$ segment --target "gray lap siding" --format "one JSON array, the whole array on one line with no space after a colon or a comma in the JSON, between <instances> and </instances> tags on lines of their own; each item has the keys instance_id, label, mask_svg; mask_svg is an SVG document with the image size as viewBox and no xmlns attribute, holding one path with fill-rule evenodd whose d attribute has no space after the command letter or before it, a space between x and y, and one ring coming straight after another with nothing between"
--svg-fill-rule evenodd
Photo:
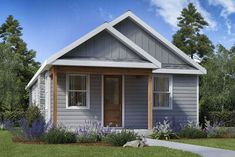
<instances>
[{"instance_id":1,"label":"gray lap siding","mask_svg":"<svg viewBox=\"0 0 235 157\"><path fill-rule=\"evenodd\" d=\"M180 122L182 124L188 123L186 122L189 121L187 120L196 122L197 120L197 76L195 75L173 75L173 109L171 110L153 110L153 125L155 126L157 122L162 121L163 121L166 116L170 121L175 122L178 126Z\"/></svg>"},{"instance_id":2,"label":"gray lap siding","mask_svg":"<svg viewBox=\"0 0 235 157\"><path fill-rule=\"evenodd\" d=\"M148 99L147 86L148 88L147 81L147 77L141 76L136 76L138 77L132 76L126 76L125 79L125 126L126 128L137 129L147 129L148 123Z\"/></svg>"},{"instance_id":3,"label":"gray lap siding","mask_svg":"<svg viewBox=\"0 0 235 157\"><path fill-rule=\"evenodd\" d=\"M66 109L66 74L58 74L58 123L69 127L75 128L83 125L86 120L92 120L102 121L102 103L101 99L102 95L102 75L90 75L90 109ZM158 121L162 121L166 117L177 122L184 123L188 120L197 121L197 76L193 75L173 75L173 110L153 110L153 126L155 126ZM124 97L124 127L132 129L147 129L148 121L148 107L147 103L148 99L147 92L147 76L125 76Z\"/></svg>"},{"instance_id":4,"label":"gray lap siding","mask_svg":"<svg viewBox=\"0 0 235 157\"><path fill-rule=\"evenodd\" d=\"M59 74L58 77L58 110L57 108L58 114L58 124L61 124L67 127L75 128L80 126L83 125L86 120L94 120L101 121L101 75L90 75L90 109L66 109L66 75L64 74Z\"/></svg>"}]
</instances>

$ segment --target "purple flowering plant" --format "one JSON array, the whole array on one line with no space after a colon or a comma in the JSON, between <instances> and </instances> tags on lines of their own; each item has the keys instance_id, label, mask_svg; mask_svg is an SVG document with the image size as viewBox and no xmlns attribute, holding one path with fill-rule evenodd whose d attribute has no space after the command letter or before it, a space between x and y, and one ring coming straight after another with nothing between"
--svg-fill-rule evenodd
<instances>
[{"instance_id":1,"label":"purple flowering plant","mask_svg":"<svg viewBox=\"0 0 235 157\"><path fill-rule=\"evenodd\" d=\"M76 136L77 134L78 141L83 142L92 142L101 141L101 139L105 136L114 132L116 131L112 128L108 127L102 127L101 123L98 121L85 121L84 125L83 125L76 129Z\"/></svg>"},{"instance_id":2,"label":"purple flowering plant","mask_svg":"<svg viewBox=\"0 0 235 157\"><path fill-rule=\"evenodd\" d=\"M5 128L10 131L13 135L13 136L18 137L25 140L40 140L43 136L49 125L49 124L50 123L46 124L43 116L42 115L39 119L35 119L30 126L27 121L24 117L19 120L19 128L15 127L13 122L8 120L4 122L4 128Z\"/></svg>"}]
</instances>

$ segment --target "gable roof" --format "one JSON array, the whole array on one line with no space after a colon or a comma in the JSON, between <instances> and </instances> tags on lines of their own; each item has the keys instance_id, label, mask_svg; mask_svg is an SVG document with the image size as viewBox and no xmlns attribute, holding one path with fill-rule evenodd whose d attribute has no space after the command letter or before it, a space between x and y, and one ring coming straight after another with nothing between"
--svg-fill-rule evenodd
<instances>
[{"instance_id":1,"label":"gable roof","mask_svg":"<svg viewBox=\"0 0 235 157\"><path fill-rule=\"evenodd\" d=\"M201 66L198 64L188 56L175 46L167 40L152 28L139 18L130 11L127 11L127 12L123 14L109 23L106 22L88 33L74 42L62 49L50 57L46 60L44 62L42 65L27 85L26 88L27 89L36 81L38 76L44 71L49 69L52 65L55 65L59 63L57 62L56 62L60 57L69 52L73 49L85 42L99 33L105 30L109 32L110 34L136 53L150 62L150 64L144 64L140 65L134 64L138 67L143 67L156 69L158 70L152 71L158 73L158 71L161 67L161 63L147 52L137 45L132 41L113 27L115 25L125 19L129 17L145 30L162 43L172 50L173 52L184 60L191 65L198 69L197 72L192 71L192 73L190 70L190 74L206 74L206 69ZM116 64L117 63L109 62L114 64L115 68ZM81 66L82 63L75 63ZM69 63L64 61L63 64ZM128 64L122 64L125 65L130 65ZM62 61L59 62L62 63Z\"/></svg>"},{"instance_id":2,"label":"gable roof","mask_svg":"<svg viewBox=\"0 0 235 157\"><path fill-rule=\"evenodd\" d=\"M71 44L66 47L50 57L48 60L48 64L52 64L54 61L70 51L83 43L89 39L93 37L99 33L105 30L106 30L117 39L124 44L129 48L141 56L149 61L155 65L156 65L156 68L161 68L161 63L145 51L139 47L134 43L130 40L115 29L108 24L110 23L105 23L103 24L87 34Z\"/></svg>"},{"instance_id":3,"label":"gable roof","mask_svg":"<svg viewBox=\"0 0 235 157\"><path fill-rule=\"evenodd\" d=\"M160 34L151 27L138 17L130 11L127 11L127 12L123 14L109 23L111 24L109 25L114 26L120 22L127 18L130 18L142 28L147 32L151 34L154 38L161 42L161 43L167 47L178 56L185 61L200 71L199 74L205 74L207 73L206 69L197 63L182 51L173 44L170 42ZM161 69L158 69L155 71L159 70Z\"/></svg>"},{"instance_id":4,"label":"gable roof","mask_svg":"<svg viewBox=\"0 0 235 157\"><path fill-rule=\"evenodd\" d=\"M122 43L126 45L129 48L153 64L154 65L150 66L147 64L146 64L141 65L143 69L145 67L142 65L146 65L146 68L155 67L155 69L157 68L161 68L161 63L145 51L134 43L129 39L112 27L111 27L109 23L106 22L85 35L69 45L59 51L50 57L46 60L45 61L27 85L26 88L27 89L35 82L40 73L46 70L58 59L65 54L69 52L73 49L85 42L99 33L105 30L109 31L108 32ZM113 65L116 66L116 64Z\"/></svg>"}]
</instances>

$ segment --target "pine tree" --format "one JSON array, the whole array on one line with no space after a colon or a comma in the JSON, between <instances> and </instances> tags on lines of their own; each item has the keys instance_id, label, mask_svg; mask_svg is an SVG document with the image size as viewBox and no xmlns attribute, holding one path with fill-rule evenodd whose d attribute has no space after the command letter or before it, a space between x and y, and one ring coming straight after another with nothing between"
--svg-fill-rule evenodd
<instances>
[{"instance_id":1,"label":"pine tree","mask_svg":"<svg viewBox=\"0 0 235 157\"><path fill-rule=\"evenodd\" d=\"M14 53L9 45L1 43L0 44L0 123L5 118L3 118L6 112L10 112L14 110L18 110L20 108L19 104L21 97L21 82L19 78L18 76L17 78L17 70L19 66L19 56Z\"/></svg>"},{"instance_id":2,"label":"pine tree","mask_svg":"<svg viewBox=\"0 0 235 157\"><path fill-rule=\"evenodd\" d=\"M206 35L200 33L201 31L204 27L209 25L191 2L189 5L181 11L181 15L177 18L179 22L178 23L178 27L180 28L173 37L173 44L174 44L180 49L184 52L189 55L190 55L192 59L195 53L197 55L201 58L204 56L213 52L214 47L212 43Z\"/></svg>"},{"instance_id":3,"label":"pine tree","mask_svg":"<svg viewBox=\"0 0 235 157\"><path fill-rule=\"evenodd\" d=\"M8 16L5 22L1 25L0 30L0 40L1 38L3 44L5 44L10 45L11 49L14 53L16 55L18 55L19 59L19 64L17 68L16 73L17 76L20 80L21 90L21 94L19 103L25 107L27 107L28 103L28 94L26 90L25 91L25 87L32 77L38 68L39 67L39 63L35 61L35 57L36 53L34 50L28 50L27 48L27 44L23 41L22 36L22 28L17 20L11 15L9 16Z\"/></svg>"}]
</instances>

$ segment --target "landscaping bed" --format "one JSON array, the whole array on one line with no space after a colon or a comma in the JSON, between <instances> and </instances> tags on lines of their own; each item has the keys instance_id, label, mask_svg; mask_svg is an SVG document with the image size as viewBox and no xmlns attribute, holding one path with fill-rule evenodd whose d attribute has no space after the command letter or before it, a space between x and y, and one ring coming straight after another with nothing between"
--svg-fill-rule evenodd
<instances>
[{"instance_id":1,"label":"landscaping bed","mask_svg":"<svg viewBox=\"0 0 235 157\"><path fill-rule=\"evenodd\" d=\"M112 145L102 141L96 141L98 142L93 142L79 143L80 142L72 143L65 143L65 145L73 145L88 146L107 146L111 147ZM30 144L47 144L46 142L42 141L33 141L27 140L17 137L12 137L12 142L15 143Z\"/></svg>"},{"instance_id":2,"label":"landscaping bed","mask_svg":"<svg viewBox=\"0 0 235 157\"><path fill-rule=\"evenodd\" d=\"M187 152L161 147L145 147L140 149L130 148L115 147L96 145L88 145L72 144L31 144L15 143L11 141L12 135L7 131L0 131L0 152L1 156L7 157L11 157L15 156L20 157L37 157L41 156L46 157L63 157L67 156L72 157L95 157L93 156L100 157L142 157L144 156L159 157L165 156L170 157L180 157L184 156L191 157L198 157L200 156L189 152Z\"/></svg>"}]
</instances>

